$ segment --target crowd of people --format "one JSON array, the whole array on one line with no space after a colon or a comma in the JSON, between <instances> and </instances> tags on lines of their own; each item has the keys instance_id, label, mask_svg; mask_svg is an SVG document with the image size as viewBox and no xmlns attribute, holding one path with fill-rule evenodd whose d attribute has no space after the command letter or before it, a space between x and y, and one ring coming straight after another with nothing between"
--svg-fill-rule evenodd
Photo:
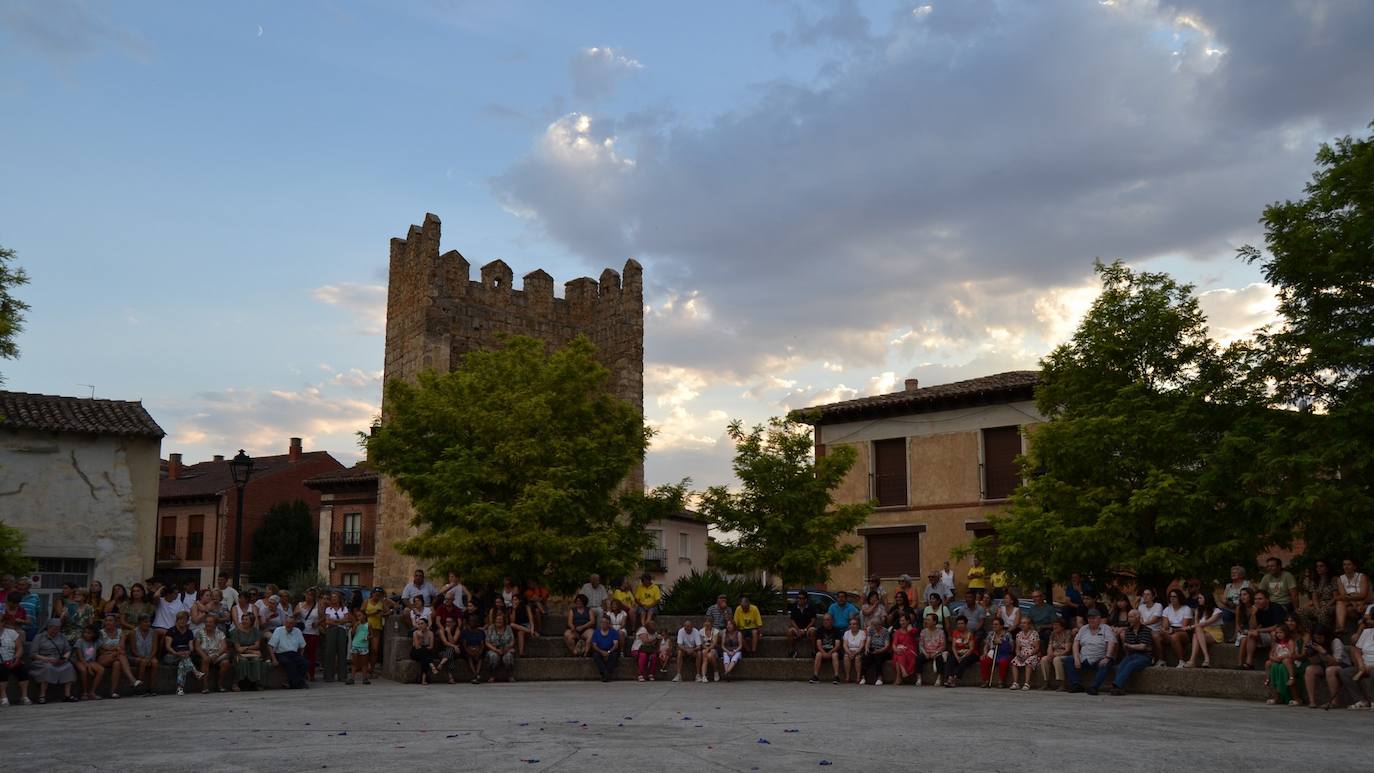
<instances>
[{"instance_id":1,"label":"crowd of people","mask_svg":"<svg viewBox=\"0 0 1374 773\"><path fill-rule=\"evenodd\" d=\"M1370 708L1374 692L1374 591L1354 560L1344 560L1338 576L1325 561L1314 562L1310 576L1300 584L1277 558L1269 558L1263 575L1251 581L1243 567L1232 567L1229 584L1210 593L1196 579L1171 583L1160 598L1151 587L1132 595L1113 588L1097 593L1092 582L1074 573L1057 604L1036 589L1024 605L999 573L986 574L974 561L960 602L948 564L918 591L905 574L890 595L875 576L854 600L841 590L823 610L801 589L787 610L786 654L811 660L811 683L819 682L827 668L832 682L874 686L931 683L954 689L975 669L982 687L1029 691L1038 672L1040 689L1075 692L1124 694L1132 675L1149 667L1211 668L1213 651L1225 640L1234 643L1238 670L1264 669L1271 705ZM46 609L25 578L4 578L4 607L0 622L0 680L17 682L20 703L45 703L56 686L65 701L116 699L122 694L156 695L158 666L171 666L179 696L193 683L202 693L263 689L271 668L280 667L285 687L304 690L314 681L369 684L378 673L385 620L399 616L421 684L469 677L473 683L514 680L516 661L545 629L549 589L507 580L495 591L469 590L454 572L437 588L419 569L399 595L307 589L299 599L273 585L236 590L222 573L213 589L150 580L129 585L68 587ZM697 620L685 619L675 631L659 627L660 589L646 573L634 584L626 577L610 587L594 574L578 591L563 616L563 644L569 656L591 658L602 681L614 680L621 658L632 660L637 681L730 681L744 657L760 651L764 612L744 596L731 603L723 594Z\"/></svg>"}]
</instances>

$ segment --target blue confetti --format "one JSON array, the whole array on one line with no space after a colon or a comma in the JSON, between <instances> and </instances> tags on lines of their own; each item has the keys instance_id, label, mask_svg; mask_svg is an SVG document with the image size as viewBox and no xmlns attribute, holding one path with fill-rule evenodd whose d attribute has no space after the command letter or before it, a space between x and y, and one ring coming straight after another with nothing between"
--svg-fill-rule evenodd
<instances>
[{"instance_id":1,"label":"blue confetti","mask_svg":"<svg viewBox=\"0 0 1374 773\"><path fill-rule=\"evenodd\" d=\"M346 736L347 734L347 732L346 731L342 731L336 734L339 736Z\"/></svg>"},{"instance_id":2,"label":"blue confetti","mask_svg":"<svg viewBox=\"0 0 1374 773\"><path fill-rule=\"evenodd\" d=\"M528 722L522 722L518 725L522 727L528 726L531 724Z\"/></svg>"},{"instance_id":3,"label":"blue confetti","mask_svg":"<svg viewBox=\"0 0 1374 773\"><path fill-rule=\"evenodd\" d=\"M829 766L833 764L828 760L825 760L823 759L819 761L819 765L824 766Z\"/></svg>"},{"instance_id":4,"label":"blue confetti","mask_svg":"<svg viewBox=\"0 0 1374 773\"><path fill-rule=\"evenodd\" d=\"M798 733L800 729L784 729L783 733Z\"/></svg>"},{"instance_id":5,"label":"blue confetti","mask_svg":"<svg viewBox=\"0 0 1374 773\"><path fill-rule=\"evenodd\" d=\"M767 739L763 738L759 738L756 743L763 744L770 744L770 743Z\"/></svg>"},{"instance_id":6,"label":"blue confetti","mask_svg":"<svg viewBox=\"0 0 1374 773\"><path fill-rule=\"evenodd\" d=\"M688 716L683 716L681 719L684 721L690 721L692 717Z\"/></svg>"},{"instance_id":7,"label":"blue confetti","mask_svg":"<svg viewBox=\"0 0 1374 773\"><path fill-rule=\"evenodd\" d=\"M617 726L623 728L624 726L624 724L622 723L618 723Z\"/></svg>"},{"instance_id":8,"label":"blue confetti","mask_svg":"<svg viewBox=\"0 0 1374 773\"><path fill-rule=\"evenodd\" d=\"M533 764L537 764L540 760L537 758L521 758L520 761L526 763Z\"/></svg>"}]
</instances>

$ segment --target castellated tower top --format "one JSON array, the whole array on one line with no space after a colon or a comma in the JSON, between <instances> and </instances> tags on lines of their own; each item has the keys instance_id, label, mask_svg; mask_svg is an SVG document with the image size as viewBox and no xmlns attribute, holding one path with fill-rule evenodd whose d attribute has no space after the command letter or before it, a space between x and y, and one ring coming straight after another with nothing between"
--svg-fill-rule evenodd
<instances>
[{"instance_id":1,"label":"castellated tower top","mask_svg":"<svg viewBox=\"0 0 1374 773\"><path fill-rule=\"evenodd\" d=\"M467 352L498 347L503 334L537 337L554 348L584 333L597 348L599 360L611 371L608 390L643 411L643 269L637 261L628 259L619 273L608 267L595 279L584 277L565 282L562 297L555 297L553 277L541 268L524 275L516 289L511 266L499 259L484 264L473 280L469 261L456 250L440 253L441 221L435 214L426 214L421 225L411 225L405 238L391 239L384 367L385 379L414 380L422 370L452 371ZM388 586L406 583L413 568L392 546L409 534L412 513L406 497L383 477L380 494L375 578ZM626 484L644 488L643 466L631 472Z\"/></svg>"}]
</instances>

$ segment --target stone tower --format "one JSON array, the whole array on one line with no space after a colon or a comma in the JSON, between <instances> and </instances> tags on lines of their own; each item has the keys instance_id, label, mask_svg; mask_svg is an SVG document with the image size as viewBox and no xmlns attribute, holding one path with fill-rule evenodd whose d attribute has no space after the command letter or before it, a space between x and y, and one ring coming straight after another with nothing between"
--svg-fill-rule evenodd
<instances>
[{"instance_id":1,"label":"stone tower","mask_svg":"<svg viewBox=\"0 0 1374 773\"><path fill-rule=\"evenodd\" d=\"M607 267L598 280L585 277L566 282L562 299L554 296L554 279L542 269L524 275L520 289L515 289L511 268L499 259L480 268L480 280L470 279L470 263L455 249L440 255L440 219L427 213L421 226L411 226L406 238L391 239L384 368L384 378L412 380L425 369L447 372L457 367L466 352L495 347L502 334L533 336L557 347L584 333L597 347L599 359L611 372L612 393L643 411L643 292L641 264L628 259L621 274ZM384 475L380 483L374 579L391 590L408 583L416 560L400 555L392 545L414 533L410 523L413 514L407 497ZM643 466L632 471L628 484L644 488Z\"/></svg>"}]
</instances>

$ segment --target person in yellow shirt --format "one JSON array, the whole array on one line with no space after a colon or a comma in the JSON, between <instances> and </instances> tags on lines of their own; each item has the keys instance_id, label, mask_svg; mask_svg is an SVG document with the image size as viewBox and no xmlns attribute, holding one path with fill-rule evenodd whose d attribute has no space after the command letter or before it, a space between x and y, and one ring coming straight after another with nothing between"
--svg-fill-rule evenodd
<instances>
[{"instance_id":1,"label":"person in yellow shirt","mask_svg":"<svg viewBox=\"0 0 1374 773\"><path fill-rule=\"evenodd\" d=\"M627 576L622 578L618 587L610 593L610 597L620 601L624 610L629 613L634 610L636 605L634 592L632 588L630 578Z\"/></svg>"},{"instance_id":2,"label":"person in yellow shirt","mask_svg":"<svg viewBox=\"0 0 1374 773\"><path fill-rule=\"evenodd\" d=\"M974 592L977 595L982 595L986 593L986 569L980 564L976 555L970 555L970 565L967 571L967 589Z\"/></svg>"},{"instance_id":3,"label":"person in yellow shirt","mask_svg":"<svg viewBox=\"0 0 1374 773\"><path fill-rule=\"evenodd\" d=\"M757 649L763 624L761 613L758 607L751 605L747 596L741 595L739 605L734 611L733 620L741 636L744 651L753 654Z\"/></svg>"},{"instance_id":4,"label":"person in yellow shirt","mask_svg":"<svg viewBox=\"0 0 1374 773\"><path fill-rule=\"evenodd\" d=\"M662 593L658 586L653 583L653 579L650 573L646 572L641 575L641 584L634 588L634 601L638 625L652 630L652 625Z\"/></svg>"}]
</instances>

